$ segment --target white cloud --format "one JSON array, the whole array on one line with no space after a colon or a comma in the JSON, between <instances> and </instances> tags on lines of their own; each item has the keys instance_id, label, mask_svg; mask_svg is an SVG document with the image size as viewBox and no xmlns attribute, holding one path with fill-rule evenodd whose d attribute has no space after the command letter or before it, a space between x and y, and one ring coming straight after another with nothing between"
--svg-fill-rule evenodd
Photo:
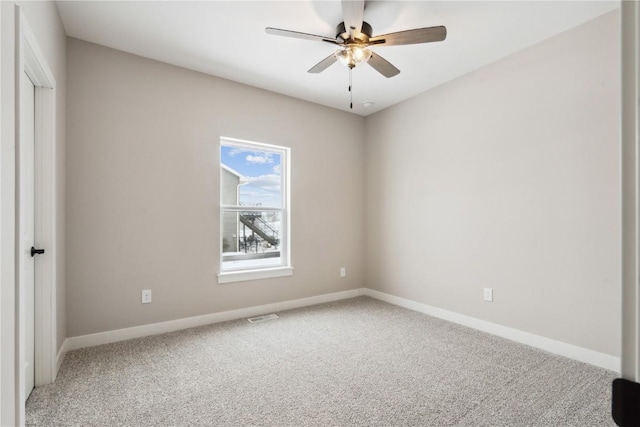
<instances>
[{"instance_id":1,"label":"white cloud","mask_svg":"<svg viewBox=\"0 0 640 427\"><path fill-rule=\"evenodd\" d=\"M258 155L253 155L251 154L247 155L245 159L248 163L253 164L262 164L273 163L274 161L272 154L268 153L254 153Z\"/></svg>"},{"instance_id":2,"label":"white cloud","mask_svg":"<svg viewBox=\"0 0 640 427\"><path fill-rule=\"evenodd\" d=\"M253 187L272 192L279 192L281 187L281 176L274 174L268 174L254 177L247 177L248 185Z\"/></svg>"},{"instance_id":3,"label":"white cloud","mask_svg":"<svg viewBox=\"0 0 640 427\"><path fill-rule=\"evenodd\" d=\"M248 206L254 206L258 205L265 206L279 206L281 203L281 179L280 175L270 174L253 177L247 177L248 183L240 187L241 197L241 202Z\"/></svg>"},{"instance_id":4,"label":"white cloud","mask_svg":"<svg viewBox=\"0 0 640 427\"><path fill-rule=\"evenodd\" d=\"M277 175L280 175L281 173L281 166L280 164L273 166L273 173Z\"/></svg>"},{"instance_id":5,"label":"white cloud","mask_svg":"<svg viewBox=\"0 0 640 427\"><path fill-rule=\"evenodd\" d=\"M249 152L253 152L253 151L242 148L232 148L232 149L228 151L228 155L232 157L233 157L239 154Z\"/></svg>"}]
</instances>

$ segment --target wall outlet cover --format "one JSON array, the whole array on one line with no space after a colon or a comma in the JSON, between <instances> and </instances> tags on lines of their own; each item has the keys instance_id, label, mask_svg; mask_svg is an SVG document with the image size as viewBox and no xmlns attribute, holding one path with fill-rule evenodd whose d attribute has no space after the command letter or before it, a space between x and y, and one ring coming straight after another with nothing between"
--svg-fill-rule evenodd
<instances>
[{"instance_id":1,"label":"wall outlet cover","mask_svg":"<svg viewBox=\"0 0 640 427\"><path fill-rule=\"evenodd\" d=\"M153 302L152 301L152 291L150 290L143 290L142 293L142 303L144 304Z\"/></svg>"}]
</instances>

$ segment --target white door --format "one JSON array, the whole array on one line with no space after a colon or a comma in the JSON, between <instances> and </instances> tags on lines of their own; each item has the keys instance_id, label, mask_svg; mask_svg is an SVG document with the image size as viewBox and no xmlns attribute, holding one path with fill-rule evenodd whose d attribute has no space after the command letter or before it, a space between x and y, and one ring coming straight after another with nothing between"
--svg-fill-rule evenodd
<instances>
[{"instance_id":1,"label":"white door","mask_svg":"<svg viewBox=\"0 0 640 427\"><path fill-rule=\"evenodd\" d=\"M35 122L35 86L24 71L21 76L20 103L19 175L19 237L19 253L20 307L21 333L22 368L24 377L22 398L26 401L34 387L35 369L35 336L34 323L35 313L34 258L31 253L31 249L34 245L34 166Z\"/></svg>"}]
</instances>

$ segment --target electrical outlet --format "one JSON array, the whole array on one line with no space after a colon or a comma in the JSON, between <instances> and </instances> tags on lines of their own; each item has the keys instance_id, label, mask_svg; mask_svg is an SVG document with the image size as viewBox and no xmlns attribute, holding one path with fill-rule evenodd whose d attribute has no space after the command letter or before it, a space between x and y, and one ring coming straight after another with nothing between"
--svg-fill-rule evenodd
<instances>
[{"instance_id":1,"label":"electrical outlet","mask_svg":"<svg viewBox=\"0 0 640 427\"><path fill-rule=\"evenodd\" d=\"M340 277L346 277L346 267L341 267L340 270Z\"/></svg>"},{"instance_id":2,"label":"electrical outlet","mask_svg":"<svg viewBox=\"0 0 640 427\"><path fill-rule=\"evenodd\" d=\"M142 293L142 303L144 304L151 303L152 301L152 291L150 290L143 290Z\"/></svg>"},{"instance_id":3,"label":"electrical outlet","mask_svg":"<svg viewBox=\"0 0 640 427\"><path fill-rule=\"evenodd\" d=\"M484 301L493 302L493 289L491 288L484 288Z\"/></svg>"}]
</instances>

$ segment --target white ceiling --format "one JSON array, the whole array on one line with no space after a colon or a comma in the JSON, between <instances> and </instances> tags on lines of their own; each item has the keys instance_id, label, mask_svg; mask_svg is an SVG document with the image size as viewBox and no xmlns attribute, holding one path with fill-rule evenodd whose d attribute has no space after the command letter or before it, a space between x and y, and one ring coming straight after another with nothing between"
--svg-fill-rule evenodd
<instances>
[{"instance_id":1,"label":"white ceiling","mask_svg":"<svg viewBox=\"0 0 640 427\"><path fill-rule=\"evenodd\" d=\"M333 37L342 14L340 1L300 1L57 1L67 35L127 52L343 110L349 111L348 69L338 62L320 74L308 74L307 70L334 51L336 47L326 43L267 35L264 30L267 26ZM425 91L619 7L618 1L367 1L365 9L365 21L372 25L374 35L416 28L445 25L449 34L444 42L404 46L373 47L374 51L388 60L402 71L398 76L387 79L365 64L358 66L353 73L354 113L368 115ZM375 102L374 106L363 107L365 101Z\"/></svg>"}]
</instances>

